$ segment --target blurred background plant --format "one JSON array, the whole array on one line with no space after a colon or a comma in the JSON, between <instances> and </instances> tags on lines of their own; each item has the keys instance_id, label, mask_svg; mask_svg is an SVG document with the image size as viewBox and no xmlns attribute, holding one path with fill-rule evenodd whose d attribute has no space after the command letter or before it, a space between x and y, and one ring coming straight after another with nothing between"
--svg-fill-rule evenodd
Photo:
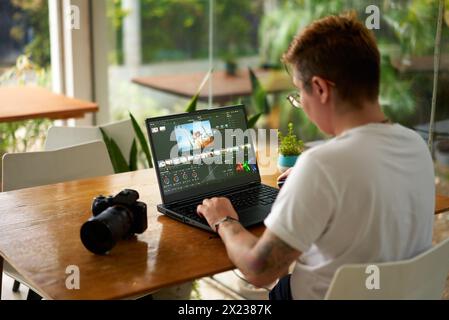
<instances>
[{"instance_id":1,"label":"blurred background plant","mask_svg":"<svg viewBox=\"0 0 449 320\"><path fill-rule=\"evenodd\" d=\"M50 66L50 44L48 10L48 0L11 0L11 3L15 9L12 19L14 20L14 26L11 28L10 33L11 37L19 43L25 43L24 54L28 56L37 67L46 68Z\"/></svg>"},{"instance_id":2,"label":"blurred background plant","mask_svg":"<svg viewBox=\"0 0 449 320\"><path fill-rule=\"evenodd\" d=\"M52 123L50 120L44 119L30 120L4 123L0 123L0 155L9 152L21 152L30 151L38 149L42 146L45 139L45 135ZM51 80L48 72L44 69L31 61L27 55L23 55L18 58L15 66L6 70L0 77L0 86L7 85L18 85L33 84L44 87L48 87Z\"/></svg>"},{"instance_id":3,"label":"blurred background plant","mask_svg":"<svg viewBox=\"0 0 449 320\"><path fill-rule=\"evenodd\" d=\"M412 0L410 1L385 1L383 19L390 28L390 30L394 35L395 43L399 45L400 52L404 58L410 58L411 55L429 55L433 54L436 29L436 15L438 11L438 1L432 0ZM447 50L449 43L443 39L442 44ZM449 1L446 1L446 4L449 10Z\"/></svg>"},{"instance_id":4,"label":"blurred background plant","mask_svg":"<svg viewBox=\"0 0 449 320\"><path fill-rule=\"evenodd\" d=\"M385 112L390 119L410 127L418 123L427 122L429 118L430 100L432 89L431 83L433 68L433 64L426 66L418 66L404 73L397 61L410 64L410 58L414 56L425 56L433 54L436 28L436 17L438 9L438 1L432 0L381 0L359 1L337 0L332 1L322 0L294 0L292 1L279 1L277 9L264 15L259 29L260 55L262 65L266 65L281 69L280 59L294 36L307 25L317 19L330 14L336 14L349 10L355 10L362 21L366 17L365 8L369 5L376 5L380 8L381 18L379 30L374 30L379 46L382 58L381 63L382 68L380 102ZM288 103L281 101L281 115L280 128L284 130L289 122L294 122L296 132L303 140L311 140L323 137L316 127L307 120L301 111L290 109ZM440 78L442 89L439 94L447 102L449 85L447 76L443 75ZM444 45L442 52L448 53L449 41L449 34L446 27L442 41ZM448 118L449 112L440 107L437 114L437 120ZM449 1L446 0L446 19L449 26Z\"/></svg>"},{"instance_id":5,"label":"blurred background plant","mask_svg":"<svg viewBox=\"0 0 449 320\"><path fill-rule=\"evenodd\" d=\"M142 17L142 60L143 64L161 61L176 61L188 59L195 59L208 58L208 20L203 17L207 15L209 5L208 1L200 0L141 0L140 5ZM257 54L258 40L256 35L258 22L262 14L263 5L262 1L251 1L228 0L224 1L215 1L215 19L222 28L217 32L214 45L217 57L225 57L229 51L235 50L234 55L241 56ZM115 47L114 54L110 56L112 62L120 65L124 63L123 54L123 20L129 13L126 9L122 9L122 0L110 0L108 4L108 17L112 22L113 30L110 30L110 36L115 38Z\"/></svg>"}]
</instances>

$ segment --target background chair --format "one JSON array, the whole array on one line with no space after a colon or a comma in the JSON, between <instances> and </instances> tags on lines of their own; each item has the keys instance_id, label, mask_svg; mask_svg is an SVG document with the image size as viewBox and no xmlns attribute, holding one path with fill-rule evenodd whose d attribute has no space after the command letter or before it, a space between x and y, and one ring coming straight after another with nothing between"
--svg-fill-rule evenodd
<instances>
[{"instance_id":1,"label":"background chair","mask_svg":"<svg viewBox=\"0 0 449 320\"><path fill-rule=\"evenodd\" d=\"M441 299L449 269L449 239L438 244L427 251L411 259L397 262L375 264L379 268L380 288L371 290L366 289L366 279L371 275L366 273L366 267L373 264L345 265L339 268L335 274L327 293L325 299L355 299L359 300L378 299Z\"/></svg>"},{"instance_id":2,"label":"background chair","mask_svg":"<svg viewBox=\"0 0 449 320\"><path fill-rule=\"evenodd\" d=\"M94 141L89 143L76 145L66 148L50 151L7 154L3 155L3 173L2 190L7 191L36 186L49 184L97 176L109 175L114 173L107 149L103 141ZM11 266L5 262L4 265L4 272L11 277L16 280L13 287L13 291L17 292L21 282L30 288L27 299L35 299L40 298L37 291Z\"/></svg>"},{"instance_id":3,"label":"background chair","mask_svg":"<svg viewBox=\"0 0 449 320\"><path fill-rule=\"evenodd\" d=\"M47 134L45 145L45 150L53 150L82 143L90 142L96 140L103 140L100 128L104 130L108 136L116 142L122 153L126 161L129 162L129 155L133 140L135 136L134 130L130 119L95 127L90 126L74 127L63 127L55 126L50 128Z\"/></svg>"}]
</instances>

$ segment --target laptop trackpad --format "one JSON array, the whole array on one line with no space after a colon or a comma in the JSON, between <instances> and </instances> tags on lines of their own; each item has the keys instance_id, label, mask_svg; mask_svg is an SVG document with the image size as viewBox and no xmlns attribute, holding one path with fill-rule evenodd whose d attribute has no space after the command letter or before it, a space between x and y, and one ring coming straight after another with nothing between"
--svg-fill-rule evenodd
<instances>
[{"instance_id":1,"label":"laptop trackpad","mask_svg":"<svg viewBox=\"0 0 449 320\"><path fill-rule=\"evenodd\" d=\"M238 212L240 223L245 227L263 222L266 217L270 213L271 207L272 206L255 206L243 210L239 210Z\"/></svg>"}]
</instances>

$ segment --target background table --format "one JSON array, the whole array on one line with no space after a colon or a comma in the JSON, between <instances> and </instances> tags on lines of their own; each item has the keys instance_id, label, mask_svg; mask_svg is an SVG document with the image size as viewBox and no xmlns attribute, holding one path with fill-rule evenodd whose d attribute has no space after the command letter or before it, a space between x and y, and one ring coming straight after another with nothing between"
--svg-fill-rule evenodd
<instances>
[{"instance_id":1,"label":"background table","mask_svg":"<svg viewBox=\"0 0 449 320\"><path fill-rule=\"evenodd\" d=\"M47 89L33 86L13 86L9 87L0 87L0 122L8 122L24 120L41 118L60 119L77 118L83 117L87 112L98 112L98 106L96 103L70 98L63 95L56 94Z\"/></svg>"},{"instance_id":2,"label":"background table","mask_svg":"<svg viewBox=\"0 0 449 320\"><path fill-rule=\"evenodd\" d=\"M161 202L154 169L139 171L13 191L0 194L0 255L22 274L32 284L43 293L46 298L55 299L115 299L133 297L165 287L229 270L234 268L219 237L211 233L180 223L158 213L155 206ZM148 204L148 229L141 235L129 240L119 242L108 255L100 256L95 255L86 250L80 240L79 233L80 227L91 215L90 211L92 199L99 194L114 194L125 188L132 188L139 191L141 199ZM80 270L80 290L68 290L65 285L66 269L69 265L77 265ZM449 209L449 199L445 197L437 197L437 213ZM268 176L262 176L265 183L272 185L276 183L277 174ZM250 229L254 234L260 235L265 228L261 225Z\"/></svg>"},{"instance_id":3,"label":"background table","mask_svg":"<svg viewBox=\"0 0 449 320\"><path fill-rule=\"evenodd\" d=\"M146 77L138 77L131 80L135 83L150 88L183 97L190 98L195 95L200 85L206 74L205 72L197 72L199 73L165 75ZM236 75L227 75L225 71L214 71L212 75L213 95L214 102L223 104L234 100L243 96L250 96L252 92L251 83L248 70L238 70ZM263 88L270 93L276 93L294 89L291 79L285 71L269 70L255 70L256 75L260 81ZM204 101L208 101L209 91L208 85L206 84L200 94L199 100Z\"/></svg>"}]
</instances>

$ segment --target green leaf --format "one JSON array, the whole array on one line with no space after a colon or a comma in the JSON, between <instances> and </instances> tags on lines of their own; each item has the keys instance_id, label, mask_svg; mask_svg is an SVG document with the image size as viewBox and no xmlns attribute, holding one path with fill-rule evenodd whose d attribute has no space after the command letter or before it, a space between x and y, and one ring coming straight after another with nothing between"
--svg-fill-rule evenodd
<instances>
[{"instance_id":1,"label":"green leaf","mask_svg":"<svg viewBox=\"0 0 449 320\"><path fill-rule=\"evenodd\" d=\"M251 68L250 67L248 68L252 87L252 99L253 103L258 111L262 113L267 114L269 113L269 107L268 103L267 94L263 87L261 86L260 82L255 74Z\"/></svg>"},{"instance_id":2,"label":"green leaf","mask_svg":"<svg viewBox=\"0 0 449 320\"><path fill-rule=\"evenodd\" d=\"M199 93L197 93L190 101L185 111L185 112L189 113L191 112L196 111L197 103L199 97Z\"/></svg>"},{"instance_id":3,"label":"green leaf","mask_svg":"<svg viewBox=\"0 0 449 320\"><path fill-rule=\"evenodd\" d=\"M253 128L257 122L260 117L264 113L259 113L257 114L252 116L248 121L248 128Z\"/></svg>"},{"instance_id":4,"label":"green leaf","mask_svg":"<svg viewBox=\"0 0 449 320\"><path fill-rule=\"evenodd\" d=\"M210 77L213 71L213 69L210 69L203 79L196 94L194 95L187 106L185 110L185 112L189 113L195 111L196 111L197 104L199 96L204 86Z\"/></svg>"},{"instance_id":5,"label":"green leaf","mask_svg":"<svg viewBox=\"0 0 449 320\"><path fill-rule=\"evenodd\" d=\"M116 173L120 173L127 172L129 171L129 167L120 149L116 143L113 139L110 139L111 151L113 156L116 161L117 168Z\"/></svg>"},{"instance_id":6,"label":"green leaf","mask_svg":"<svg viewBox=\"0 0 449 320\"><path fill-rule=\"evenodd\" d=\"M120 173L129 171L129 168L127 163L120 149L114 140L110 138L102 128L100 128L100 131L103 137L103 141L104 141L107 148L110 159L115 173Z\"/></svg>"},{"instance_id":7,"label":"green leaf","mask_svg":"<svg viewBox=\"0 0 449 320\"><path fill-rule=\"evenodd\" d=\"M104 143L105 143L110 159L115 173L119 172L118 171L118 169L115 157L113 155L112 151L111 140L104 130L101 128L100 127L100 131L102 135Z\"/></svg>"},{"instance_id":8,"label":"green leaf","mask_svg":"<svg viewBox=\"0 0 449 320\"><path fill-rule=\"evenodd\" d=\"M137 146L136 141L137 140L133 139L132 147L131 148L129 158L130 163L129 164L129 170L132 171L136 171L137 169Z\"/></svg>"},{"instance_id":9,"label":"green leaf","mask_svg":"<svg viewBox=\"0 0 449 320\"><path fill-rule=\"evenodd\" d=\"M133 115L129 112L133 127L139 143L142 149L146 156L148 162L148 166L149 168L153 168L152 159L146 139L139 125Z\"/></svg>"}]
</instances>

